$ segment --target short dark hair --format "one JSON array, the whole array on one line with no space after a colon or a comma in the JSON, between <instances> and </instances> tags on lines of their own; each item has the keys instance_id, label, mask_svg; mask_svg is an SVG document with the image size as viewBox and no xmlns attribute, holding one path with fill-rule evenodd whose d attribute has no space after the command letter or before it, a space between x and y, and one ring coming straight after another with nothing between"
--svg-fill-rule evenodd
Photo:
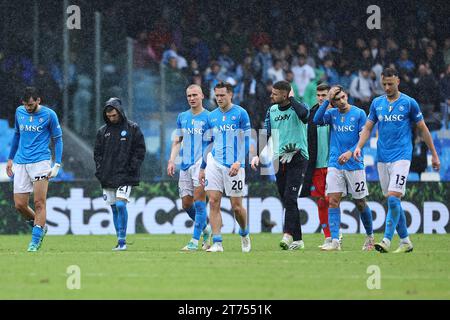
<instances>
[{"instance_id":1,"label":"short dark hair","mask_svg":"<svg viewBox=\"0 0 450 320\"><path fill-rule=\"evenodd\" d=\"M233 93L233 87L230 83L221 81L222 82L217 83L214 88L214 90L217 89L226 88L228 93Z\"/></svg>"},{"instance_id":2,"label":"short dark hair","mask_svg":"<svg viewBox=\"0 0 450 320\"><path fill-rule=\"evenodd\" d=\"M106 105L105 112L105 113L109 113L113 111L114 110L118 111L117 110L114 106L108 105L107 107Z\"/></svg>"},{"instance_id":3,"label":"short dark hair","mask_svg":"<svg viewBox=\"0 0 450 320\"><path fill-rule=\"evenodd\" d=\"M336 87L340 89L336 92L335 96L341 92L343 92L347 94L347 92L345 88L341 85L335 85L332 87Z\"/></svg>"},{"instance_id":4,"label":"short dark hair","mask_svg":"<svg viewBox=\"0 0 450 320\"><path fill-rule=\"evenodd\" d=\"M283 80L281 81L276 82L273 86L274 89L290 92L291 90L291 86L289 82Z\"/></svg>"},{"instance_id":5,"label":"short dark hair","mask_svg":"<svg viewBox=\"0 0 450 320\"><path fill-rule=\"evenodd\" d=\"M40 97L36 88L34 87L26 87L23 93L22 97L22 101L27 101L31 98L33 98L35 100L36 100Z\"/></svg>"},{"instance_id":6,"label":"short dark hair","mask_svg":"<svg viewBox=\"0 0 450 320\"><path fill-rule=\"evenodd\" d=\"M383 70L381 75L384 77L390 77L395 76L393 77L398 77L398 73L396 69L392 68L386 68Z\"/></svg>"},{"instance_id":7,"label":"short dark hair","mask_svg":"<svg viewBox=\"0 0 450 320\"><path fill-rule=\"evenodd\" d=\"M329 91L331 87L330 86L329 84L325 83L320 83L319 85L318 83L316 90L318 91L322 91L326 90Z\"/></svg>"}]
</instances>

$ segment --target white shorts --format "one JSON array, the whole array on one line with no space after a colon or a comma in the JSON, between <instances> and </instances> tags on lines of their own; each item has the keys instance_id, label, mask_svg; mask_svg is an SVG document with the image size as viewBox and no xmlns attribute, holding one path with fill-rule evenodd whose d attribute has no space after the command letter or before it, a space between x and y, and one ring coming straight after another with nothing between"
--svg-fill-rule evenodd
<instances>
[{"instance_id":1,"label":"white shorts","mask_svg":"<svg viewBox=\"0 0 450 320\"><path fill-rule=\"evenodd\" d=\"M46 178L48 174L51 170L51 164L50 160L45 160L36 163L26 164L13 164L14 180L14 193L28 193L33 192L33 183Z\"/></svg>"},{"instance_id":2,"label":"white shorts","mask_svg":"<svg viewBox=\"0 0 450 320\"><path fill-rule=\"evenodd\" d=\"M180 170L178 187L179 189L179 194L180 198L187 196L194 196L194 189L200 186L200 183L198 179L201 164L202 160L200 159L197 163L193 164L188 170L184 171L185 170Z\"/></svg>"},{"instance_id":3,"label":"white shorts","mask_svg":"<svg viewBox=\"0 0 450 320\"><path fill-rule=\"evenodd\" d=\"M112 205L116 203L118 197L119 198L126 199L127 203L129 201L129 197L131 192L131 186L122 186L116 189L103 189L103 198L107 204Z\"/></svg>"},{"instance_id":4,"label":"white shorts","mask_svg":"<svg viewBox=\"0 0 450 320\"><path fill-rule=\"evenodd\" d=\"M208 158L208 163L205 172L205 191L218 191L223 193L224 188L226 196L233 197L244 197L245 169L241 167L237 175L233 177L229 176L230 169L220 164L215 160L211 157L212 158Z\"/></svg>"},{"instance_id":5,"label":"white shorts","mask_svg":"<svg viewBox=\"0 0 450 320\"><path fill-rule=\"evenodd\" d=\"M353 199L361 199L369 195L366 178L365 170L357 170L351 171L343 170L339 170L333 167L329 167L328 170L326 180L326 194L335 193L342 193L342 197L346 196L348 192L351 194Z\"/></svg>"},{"instance_id":6,"label":"white shorts","mask_svg":"<svg viewBox=\"0 0 450 320\"><path fill-rule=\"evenodd\" d=\"M399 192L404 196L406 189L406 184L409 172L411 162L408 160L400 160L390 163L386 163L378 162L377 165L379 176L380 184L384 195L387 196L388 191Z\"/></svg>"}]
</instances>

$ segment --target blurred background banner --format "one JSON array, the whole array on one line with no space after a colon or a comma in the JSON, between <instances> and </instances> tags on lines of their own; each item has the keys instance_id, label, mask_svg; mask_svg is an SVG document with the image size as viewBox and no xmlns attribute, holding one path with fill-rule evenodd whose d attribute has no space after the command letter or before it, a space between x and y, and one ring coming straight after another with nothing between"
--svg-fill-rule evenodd
<instances>
[{"instance_id":1,"label":"blurred background banner","mask_svg":"<svg viewBox=\"0 0 450 320\"><path fill-rule=\"evenodd\" d=\"M105 204L100 186L89 182L57 182L49 191L47 206L47 222L50 234L56 235L73 234L115 234L110 206ZM182 208L176 184L171 182L143 183L132 191L132 197L128 205L128 233L171 234L191 234L193 229L192 221ZM409 233L450 233L450 183L422 183L409 183L407 195L402 203L406 216ZM253 183L246 186L248 196L242 200L249 213L249 228L252 233L268 232L281 233L283 217L282 205L272 183ZM0 183L0 234L13 234L29 232L28 227L17 213L12 202L12 183ZM375 232L383 231L387 208L378 183L369 183L370 194L369 205L374 212L373 228ZM320 232L317 210L317 206L310 198L299 198L298 203L301 210L302 228L304 233ZM342 211L342 229L344 233L365 233L353 202L344 200L341 205ZM221 205L223 221L222 233L236 233L239 227L233 217L229 198L224 198Z\"/></svg>"},{"instance_id":2,"label":"blurred background banner","mask_svg":"<svg viewBox=\"0 0 450 320\"><path fill-rule=\"evenodd\" d=\"M272 83L285 79L292 84L296 98L311 106L316 103L315 88L319 81L343 85L350 93L350 102L368 111L372 99L384 93L379 82L383 67L394 67L400 72L400 90L418 100L441 160L441 172L432 172L430 153L422 140L414 134L412 142L414 146L409 182L450 181L450 135L448 114L450 99L450 26L449 2L381 1L377 4L381 9L381 28L369 30L366 25L368 3L345 0L336 5L328 1L233 1L221 6L211 1L156 1L20 0L16 1L0 1L0 29L0 181L8 181L4 168L8 156L13 133L14 114L25 86L34 85L40 90L44 103L55 110L63 126L64 144L63 166L57 181L85 182L94 180L94 165L92 153L96 130L104 123L102 113L104 102L114 95L122 100L127 117L139 124L145 136L147 155L143 164L142 179L149 183L168 181L166 171L177 114L189 108L184 94L187 85L193 83L201 85L205 94L204 106L211 110L215 108L213 88L218 81L227 81L234 85L234 103L242 105L249 113L253 128L260 129L270 101ZM365 148L366 173L369 181L378 181L376 152L377 134L373 129L373 134ZM274 180L247 172L248 182Z\"/></svg>"}]
</instances>

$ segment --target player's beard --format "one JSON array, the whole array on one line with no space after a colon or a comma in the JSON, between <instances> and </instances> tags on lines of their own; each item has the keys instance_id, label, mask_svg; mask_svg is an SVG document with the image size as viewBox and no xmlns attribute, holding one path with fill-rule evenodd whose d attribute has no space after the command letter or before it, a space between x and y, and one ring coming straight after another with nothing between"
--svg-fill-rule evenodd
<instances>
[{"instance_id":1,"label":"player's beard","mask_svg":"<svg viewBox=\"0 0 450 320\"><path fill-rule=\"evenodd\" d=\"M34 113L37 109L39 105L37 103L31 110L27 108L27 112L30 113Z\"/></svg>"}]
</instances>

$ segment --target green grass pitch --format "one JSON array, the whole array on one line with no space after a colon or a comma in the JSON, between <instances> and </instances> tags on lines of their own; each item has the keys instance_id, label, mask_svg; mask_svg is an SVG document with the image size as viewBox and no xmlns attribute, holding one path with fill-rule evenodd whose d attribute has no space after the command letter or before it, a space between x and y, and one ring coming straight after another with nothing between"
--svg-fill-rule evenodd
<instances>
[{"instance_id":1,"label":"green grass pitch","mask_svg":"<svg viewBox=\"0 0 450 320\"><path fill-rule=\"evenodd\" d=\"M113 236L47 236L40 251L36 253L26 253L30 235L0 236L0 299L450 299L450 235L428 235L418 234L410 236L415 246L413 253L403 254L368 252L360 251L365 236L344 234L343 252L322 252L316 247L324 240L320 234L304 234L305 251L282 251L278 246L281 234L252 234L252 252L246 255L240 251L240 239L238 235L224 235L224 253L208 253L200 251L192 253L183 253L178 250L190 239L190 235L154 235L142 234L130 235L128 240L133 242L127 252L111 252L116 240ZM72 265L80 266L80 289L71 290L67 288L68 277L67 268ZM379 266L381 289L368 289L367 282L373 274L367 270L370 265ZM398 246L398 236L393 240L393 249ZM382 239L379 233L375 240Z\"/></svg>"}]
</instances>

